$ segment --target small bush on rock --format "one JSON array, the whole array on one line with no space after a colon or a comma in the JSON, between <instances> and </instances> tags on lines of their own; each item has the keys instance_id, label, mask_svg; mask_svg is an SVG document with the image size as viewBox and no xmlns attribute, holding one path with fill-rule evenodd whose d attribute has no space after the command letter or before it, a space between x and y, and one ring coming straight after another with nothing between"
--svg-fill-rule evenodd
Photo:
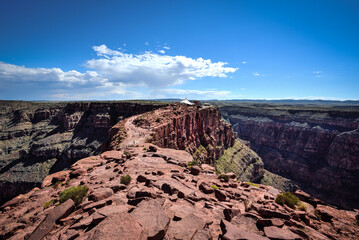
<instances>
[{"instance_id":1,"label":"small bush on rock","mask_svg":"<svg viewBox=\"0 0 359 240\"><path fill-rule=\"evenodd\" d=\"M251 182L246 182L247 184L255 187L259 188L259 185L256 184Z\"/></svg>"},{"instance_id":2,"label":"small bush on rock","mask_svg":"<svg viewBox=\"0 0 359 240\"><path fill-rule=\"evenodd\" d=\"M127 175L122 176L120 182L122 183L120 184L129 185L131 181L131 179L132 179L130 175L127 174Z\"/></svg>"},{"instance_id":3,"label":"small bush on rock","mask_svg":"<svg viewBox=\"0 0 359 240\"><path fill-rule=\"evenodd\" d=\"M190 168L199 164L198 163L197 161L191 161L187 163L188 167Z\"/></svg>"},{"instance_id":4,"label":"small bush on rock","mask_svg":"<svg viewBox=\"0 0 359 240\"><path fill-rule=\"evenodd\" d=\"M220 179L224 179L225 182L228 182L229 180L229 176L225 174L221 174L217 177Z\"/></svg>"},{"instance_id":5,"label":"small bush on rock","mask_svg":"<svg viewBox=\"0 0 359 240\"><path fill-rule=\"evenodd\" d=\"M75 203L77 205L78 205L82 202L86 195L89 189L87 186L74 186L76 187L71 187L67 189L66 189L59 194L59 200L60 204L66 201L71 198Z\"/></svg>"},{"instance_id":6,"label":"small bush on rock","mask_svg":"<svg viewBox=\"0 0 359 240\"><path fill-rule=\"evenodd\" d=\"M210 187L216 190L220 189L219 188L218 186L214 185L210 186Z\"/></svg>"},{"instance_id":7,"label":"small bush on rock","mask_svg":"<svg viewBox=\"0 0 359 240\"><path fill-rule=\"evenodd\" d=\"M291 193L290 192L286 192L282 194L280 194L278 195L275 200L276 203L282 205L286 204L288 206L294 209L296 205L300 203L299 199Z\"/></svg>"},{"instance_id":8,"label":"small bush on rock","mask_svg":"<svg viewBox=\"0 0 359 240\"><path fill-rule=\"evenodd\" d=\"M46 209L53 205L55 203L55 199L51 199L50 201L46 202L43 204L43 208Z\"/></svg>"}]
</instances>

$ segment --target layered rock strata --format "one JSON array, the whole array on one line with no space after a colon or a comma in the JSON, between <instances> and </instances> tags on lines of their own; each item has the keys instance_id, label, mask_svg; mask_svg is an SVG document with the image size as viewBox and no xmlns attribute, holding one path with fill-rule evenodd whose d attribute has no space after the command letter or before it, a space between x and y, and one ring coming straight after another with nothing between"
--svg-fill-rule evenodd
<instances>
[{"instance_id":1,"label":"layered rock strata","mask_svg":"<svg viewBox=\"0 0 359 240\"><path fill-rule=\"evenodd\" d=\"M225 149L233 146L235 138L231 125L223 120L217 107L200 107L188 106L184 104L173 104L169 106L143 115L135 120L135 124L150 131L152 138L148 140L158 146L168 148L183 150L193 154L201 147L202 161L209 164L214 165L214 161L223 154Z\"/></svg>"},{"instance_id":2,"label":"layered rock strata","mask_svg":"<svg viewBox=\"0 0 359 240\"><path fill-rule=\"evenodd\" d=\"M250 141L251 148L261 157L267 169L273 172L291 179L303 189L316 196L334 204L349 208L359 208L359 132L358 128L359 114L355 109L348 109L321 107L286 106L278 105L255 104L255 106L228 106L221 108L221 112L232 124L234 130L240 138Z\"/></svg>"},{"instance_id":3,"label":"layered rock strata","mask_svg":"<svg viewBox=\"0 0 359 240\"><path fill-rule=\"evenodd\" d=\"M160 148L144 142L149 136L144 129L136 127L133 123L134 118L130 118L123 125L127 135L118 146L124 150L103 152L101 155L85 158L73 164L69 171L58 172L45 178L41 188L36 188L13 199L1 206L0 223L0 238L15 239L165 239L358 239L359 233L355 213L336 209L325 204L303 192L296 192L308 211L303 211L276 204L274 200L279 191L272 187L259 185L258 187L229 178L228 182L216 175L214 168L206 164L189 168L186 164L193 161L193 157L186 151ZM70 199L57 206L56 201L63 190L78 185L88 186L90 190L83 202L77 205ZM127 174L133 179L125 185L119 180ZM137 138L136 144L130 145Z\"/></svg>"},{"instance_id":4,"label":"layered rock strata","mask_svg":"<svg viewBox=\"0 0 359 240\"><path fill-rule=\"evenodd\" d=\"M47 174L69 167L76 160L102 152L101 145L107 138L107 131L121 119L158 108L161 104L134 102L33 102L11 101L0 101L0 108L0 203L5 201L40 184Z\"/></svg>"}]
</instances>

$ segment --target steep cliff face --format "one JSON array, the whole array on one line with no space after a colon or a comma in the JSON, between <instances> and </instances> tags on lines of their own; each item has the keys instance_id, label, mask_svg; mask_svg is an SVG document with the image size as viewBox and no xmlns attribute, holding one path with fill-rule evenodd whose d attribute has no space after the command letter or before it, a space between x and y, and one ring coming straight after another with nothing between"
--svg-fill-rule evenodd
<instances>
[{"instance_id":1,"label":"steep cliff face","mask_svg":"<svg viewBox=\"0 0 359 240\"><path fill-rule=\"evenodd\" d=\"M358 125L359 115L356 111L350 112L346 111L321 109L298 109L298 107L285 107L281 106L276 109L256 105L255 109L241 106L220 108L222 113L232 124L234 129L240 138L250 141L251 147L263 159L266 169L294 180L301 188L331 203L345 207L358 207L359 197L359 144Z\"/></svg>"},{"instance_id":2,"label":"steep cliff face","mask_svg":"<svg viewBox=\"0 0 359 240\"><path fill-rule=\"evenodd\" d=\"M21 102L1 101L0 108L0 178L1 186L6 186L0 190L0 203L41 183L44 177L53 172L69 167L76 160L101 152L101 143L107 139L107 130L121 119L158 108L163 104L127 102L61 102L57 103L47 102Z\"/></svg>"},{"instance_id":3,"label":"steep cliff face","mask_svg":"<svg viewBox=\"0 0 359 240\"><path fill-rule=\"evenodd\" d=\"M150 128L152 137L151 142L156 145L161 147L184 150L192 154L199 153L203 161L207 163L214 164L214 160L218 159L223 153L225 149L233 146L235 139L231 125L223 120L217 107L203 107L199 108L182 104L174 104L165 108L161 108L161 110L142 115L134 122L145 128Z\"/></svg>"}]
</instances>

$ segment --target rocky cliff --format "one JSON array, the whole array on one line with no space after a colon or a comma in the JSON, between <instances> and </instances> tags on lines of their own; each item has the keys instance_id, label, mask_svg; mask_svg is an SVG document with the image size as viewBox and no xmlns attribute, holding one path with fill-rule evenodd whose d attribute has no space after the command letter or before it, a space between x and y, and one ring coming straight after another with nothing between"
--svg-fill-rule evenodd
<instances>
[{"instance_id":1,"label":"rocky cliff","mask_svg":"<svg viewBox=\"0 0 359 240\"><path fill-rule=\"evenodd\" d=\"M57 172L45 178L40 188L36 188L7 202L0 207L0 239L94 239L136 239L140 240L147 239L256 239L260 240L279 239L358 239L359 233L355 213L333 208L301 191L295 192L301 199L306 211L277 204L274 200L280 192L271 186L253 185L233 179L230 173L227 178L216 175L214 168L206 164L188 167L194 160L190 153L185 151L157 147L146 142L150 137L151 131L138 126L138 116L124 120L119 128L126 133L116 145L122 150L105 152L100 155L89 157L78 161L67 171Z\"/></svg>"},{"instance_id":2,"label":"rocky cliff","mask_svg":"<svg viewBox=\"0 0 359 240\"><path fill-rule=\"evenodd\" d=\"M250 141L251 148L263 159L266 169L295 181L301 188L316 196L334 204L349 208L358 208L359 196L359 137L358 132L359 110L355 108L316 106L253 104L242 106L238 105L221 107L221 111L225 118L229 120L240 138Z\"/></svg>"},{"instance_id":3,"label":"rocky cliff","mask_svg":"<svg viewBox=\"0 0 359 240\"><path fill-rule=\"evenodd\" d=\"M140 102L34 102L12 101L1 101L0 108L0 202L7 200L40 184L48 174L68 167L77 160L101 152L101 143L107 139L107 131L121 119L158 108L163 104Z\"/></svg>"},{"instance_id":4,"label":"rocky cliff","mask_svg":"<svg viewBox=\"0 0 359 240\"><path fill-rule=\"evenodd\" d=\"M158 111L152 112L141 116L135 120L138 126L145 128L149 128L152 132L150 141L156 145L161 147L184 150L193 155L197 155L202 162L214 165L215 161L223 154L225 149L233 146L235 138L231 125L223 120L217 107L202 107L188 106L184 104L174 104Z\"/></svg>"}]
</instances>

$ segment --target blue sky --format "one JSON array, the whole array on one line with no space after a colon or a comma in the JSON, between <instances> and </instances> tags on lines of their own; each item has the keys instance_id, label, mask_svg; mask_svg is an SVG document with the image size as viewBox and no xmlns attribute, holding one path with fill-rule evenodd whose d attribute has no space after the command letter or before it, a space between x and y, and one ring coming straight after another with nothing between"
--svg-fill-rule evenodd
<instances>
[{"instance_id":1,"label":"blue sky","mask_svg":"<svg viewBox=\"0 0 359 240\"><path fill-rule=\"evenodd\" d=\"M164 98L221 99L282 99L286 98L301 99L359 99L359 1L302 0L282 1L147 1L22 1L2 1L0 9L0 99L41 100L110 100Z\"/></svg>"}]
</instances>

